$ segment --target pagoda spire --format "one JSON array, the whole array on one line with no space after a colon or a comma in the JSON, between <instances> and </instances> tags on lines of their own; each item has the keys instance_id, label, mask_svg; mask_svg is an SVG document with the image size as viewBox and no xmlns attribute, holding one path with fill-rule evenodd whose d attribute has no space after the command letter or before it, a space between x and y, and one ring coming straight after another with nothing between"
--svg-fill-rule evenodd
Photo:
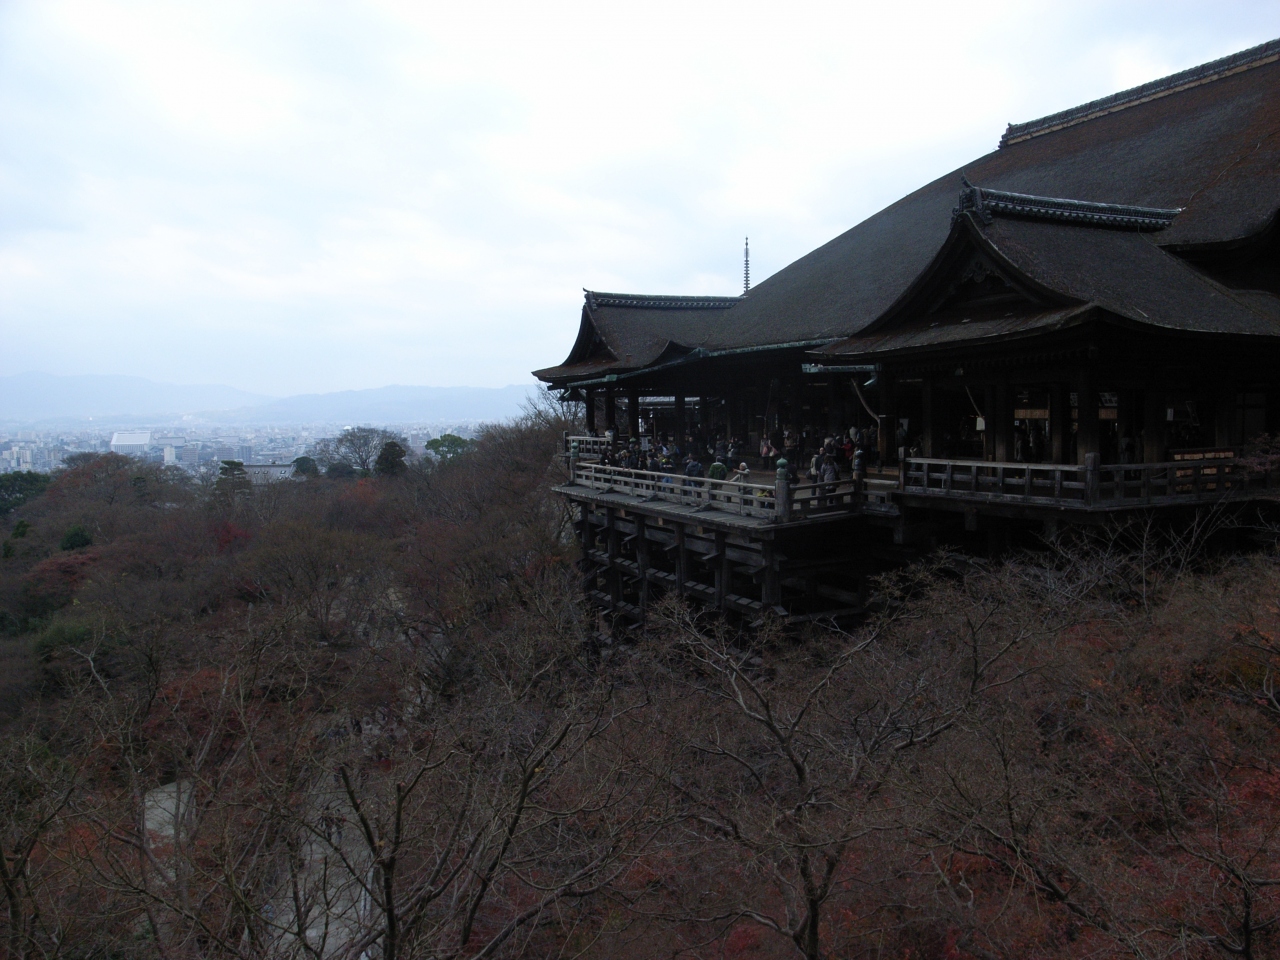
<instances>
[{"instance_id":1,"label":"pagoda spire","mask_svg":"<svg viewBox=\"0 0 1280 960\"><path fill-rule=\"evenodd\" d=\"M744 239L744 284L743 295L745 296L749 292L750 284L749 246L749 237Z\"/></svg>"}]
</instances>

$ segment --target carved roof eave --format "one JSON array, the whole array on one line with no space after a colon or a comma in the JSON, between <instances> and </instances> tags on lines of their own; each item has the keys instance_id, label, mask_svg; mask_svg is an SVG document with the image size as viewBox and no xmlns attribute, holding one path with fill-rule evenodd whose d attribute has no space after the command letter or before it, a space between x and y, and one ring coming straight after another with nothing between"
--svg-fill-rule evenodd
<instances>
[{"instance_id":1,"label":"carved roof eave","mask_svg":"<svg viewBox=\"0 0 1280 960\"><path fill-rule=\"evenodd\" d=\"M598 330L589 305L585 303L582 310L579 332L572 348L562 366L580 363L592 358L606 359L616 363L620 360L610 348Z\"/></svg>"},{"instance_id":2,"label":"carved roof eave","mask_svg":"<svg viewBox=\"0 0 1280 960\"><path fill-rule=\"evenodd\" d=\"M962 187L958 205L953 212L953 219L970 211L987 225L997 216L1060 222L1075 225L1146 232L1163 230L1171 225L1182 208L1158 208L1038 196L977 187L962 176Z\"/></svg>"}]
</instances>

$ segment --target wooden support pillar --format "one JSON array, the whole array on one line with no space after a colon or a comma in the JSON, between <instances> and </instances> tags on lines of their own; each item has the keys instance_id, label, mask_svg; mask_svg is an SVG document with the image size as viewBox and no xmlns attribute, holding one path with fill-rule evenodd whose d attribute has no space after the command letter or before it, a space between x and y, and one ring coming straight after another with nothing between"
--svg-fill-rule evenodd
<instances>
[{"instance_id":1,"label":"wooden support pillar","mask_svg":"<svg viewBox=\"0 0 1280 960\"><path fill-rule=\"evenodd\" d=\"M585 391L585 411L586 429L589 435L594 435L596 430L596 389L588 387Z\"/></svg>"},{"instance_id":2,"label":"wooden support pillar","mask_svg":"<svg viewBox=\"0 0 1280 960\"><path fill-rule=\"evenodd\" d=\"M715 595L717 609L724 610L728 588L730 569L728 564L726 534L722 531L716 531L714 535L715 551L716 555L715 560L714 577Z\"/></svg>"},{"instance_id":3,"label":"wooden support pillar","mask_svg":"<svg viewBox=\"0 0 1280 960\"><path fill-rule=\"evenodd\" d=\"M826 403L827 407L827 430L830 435L838 437L844 428L843 421L842 399L839 390L839 378L834 374L829 374Z\"/></svg>"},{"instance_id":4,"label":"wooden support pillar","mask_svg":"<svg viewBox=\"0 0 1280 960\"><path fill-rule=\"evenodd\" d=\"M1230 447L1239 442L1234 428L1237 418L1236 412L1237 394L1235 384L1229 379L1225 379L1217 385L1214 395L1214 442L1217 447Z\"/></svg>"},{"instance_id":5,"label":"wooden support pillar","mask_svg":"<svg viewBox=\"0 0 1280 960\"><path fill-rule=\"evenodd\" d=\"M674 438L675 443L683 449L685 445L685 438L687 426L686 419L686 397L681 393L676 393L674 400L674 415L675 419Z\"/></svg>"},{"instance_id":6,"label":"wooden support pillar","mask_svg":"<svg viewBox=\"0 0 1280 960\"><path fill-rule=\"evenodd\" d=\"M606 508L607 553L609 561L607 576L610 597L613 609L617 609L622 598L621 572L615 564L620 555L620 538L616 523L616 509Z\"/></svg>"},{"instance_id":7,"label":"wooden support pillar","mask_svg":"<svg viewBox=\"0 0 1280 960\"><path fill-rule=\"evenodd\" d=\"M1012 434L1012 420L1011 389L1007 379L1003 379L995 384L995 397L994 407L991 414L993 422L988 423L988 431L994 428L995 460L1001 462L1010 462L1013 453Z\"/></svg>"},{"instance_id":8,"label":"wooden support pillar","mask_svg":"<svg viewBox=\"0 0 1280 960\"><path fill-rule=\"evenodd\" d=\"M647 610L650 599L650 585L648 576L650 568L650 551L647 536L647 522L645 517L637 514L634 519L636 532L636 549L637 567L639 575L639 605L642 611Z\"/></svg>"},{"instance_id":9,"label":"wooden support pillar","mask_svg":"<svg viewBox=\"0 0 1280 960\"><path fill-rule=\"evenodd\" d=\"M633 387L628 389L627 396L628 412L627 410L629 437L634 440L640 437L640 403L638 389Z\"/></svg>"},{"instance_id":10,"label":"wooden support pillar","mask_svg":"<svg viewBox=\"0 0 1280 960\"><path fill-rule=\"evenodd\" d=\"M1100 438L1098 408L1098 397L1094 374L1091 366L1087 364L1077 370L1074 386L1077 394L1077 463L1083 466L1089 453L1098 454L1100 450Z\"/></svg>"},{"instance_id":11,"label":"wooden support pillar","mask_svg":"<svg viewBox=\"0 0 1280 960\"><path fill-rule=\"evenodd\" d=\"M996 383L990 382L984 385L984 401L983 410L984 416L983 455L985 460L990 461L997 460L996 449L996 425L998 418L997 391Z\"/></svg>"},{"instance_id":12,"label":"wooden support pillar","mask_svg":"<svg viewBox=\"0 0 1280 960\"><path fill-rule=\"evenodd\" d=\"M1149 382L1144 396L1142 461L1146 463L1155 463L1164 462L1166 458L1167 430L1167 407L1164 391Z\"/></svg>"},{"instance_id":13,"label":"wooden support pillar","mask_svg":"<svg viewBox=\"0 0 1280 960\"><path fill-rule=\"evenodd\" d=\"M579 519L579 536L582 553L583 564L589 563L589 553L593 536L591 520L590 506L584 503L580 506Z\"/></svg>"},{"instance_id":14,"label":"wooden support pillar","mask_svg":"<svg viewBox=\"0 0 1280 960\"><path fill-rule=\"evenodd\" d=\"M1280 384L1274 383L1267 383L1265 389L1265 398L1264 427L1266 433L1273 434L1280 433Z\"/></svg>"},{"instance_id":15,"label":"wooden support pillar","mask_svg":"<svg viewBox=\"0 0 1280 960\"><path fill-rule=\"evenodd\" d=\"M677 592L678 596L683 599L686 594L687 568L687 556L685 530L684 524L678 523L675 527L676 551L676 560Z\"/></svg>"},{"instance_id":16,"label":"wooden support pillar","mask_svg":"<svg viewBox=\"0 0 1280 960\"><path fill-rule=\"evenodd\" d=\"M594 548L596 534L592 507L584 503L581 508L581 517L580 534L581 540L584 589L590 590L595 589L597 577L597 565L591 555Z\"/></svg>"},{"instance_id":17,"label":"wooden support pillar","mask_svg":"<svg viewBox=\"0 0 1280 960\"><path fill-rule=\"evenodd\" d=\"M1130 463L1141 462L1141 451L1138 447L1138 433L1137 424L1139 419L1137 406L1139 399L1135 392L1125 388L1117 393L1117 461L1121 463Z\"/></svg>"},{"instance_id":18,"label":"wooden support pillar","mask_svg":"<svg viewBox=\"0 0 1280 960\"><path fill-rule=\"evenodd\" d=\"M882 370L879 375L880 397L880 421L878 425L879 439L879 452L882 463L893 463L897 461L898 411L896 381L892 374Z\"/></svg>"},{"instance_id":19,"label":"wooden support pillar","mask_svg":"<svg viewBox=\"0 0 1280 960\"><path fill-rule=\"evenodd\" d=\"M934 407L935 395L933 380L931 376L926 374L922 380L921 389L922 411L922 423L921 427L922 453L925 458L935 458L940 456L940 439L937 435L936 412Z\"/></svg>"},{"instance_id":20,"label":"wooden support pillar","mask_svg":"<svg viewBox=\"0 0 1280 960\"><path fill-rule=\"evenodd\" d=\"M781 598L780 589L780 579L772 541L766 540L761 542L762 560L764 567L762 582L762 604L767 609L779 603Z\"/></svg>"},{"instance_id":21,"label":"wooden support pillar","mask_svg":"<svg viewBox=\"0 0 1280 960\"><path fill-rule=\"evenodd\" d=\"M604 403L605 409L605 426L607 430L617 431L616 400L612 386L606 386L605 391Z\"/></svg>"},{"instance_id":22,"label":"wooden support pillar","mask_svg":"<svg viewBox=\"0 0 1280 960\"><path fill-rule=\"evenodd\" d=\"M1069 438L1070 418L1065 386L1059 382L1049 384L1049 409L1051 440L1051 462L1064 465Z\"/></svg>"}]
</instances>

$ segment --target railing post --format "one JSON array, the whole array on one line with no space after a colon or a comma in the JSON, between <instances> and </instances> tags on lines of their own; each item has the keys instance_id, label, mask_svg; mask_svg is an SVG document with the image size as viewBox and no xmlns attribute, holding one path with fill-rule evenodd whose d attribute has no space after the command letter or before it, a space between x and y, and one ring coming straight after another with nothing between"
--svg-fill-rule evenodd
<instances>
[{"instance_id":1,"label":"railing post","mask_svg":"<svg viewBox=\"0 0 1280 960\"><path fill-rule=\"evenodd\" d=\"M1099 485L1099 453L1090 452L1085 454L1085 500L1087 504L1092 504L1098 495Z\"/></svg>"},{"instance_id":2,"label":"railing post","mask_svg":"<svg viewBox=\"0 0 1280 960\"><path fill-rule=\"evenodd\" d=\"M576 476L579 454L579 445L577 440L573 440L569 445L569 484L574 484L576 481Z\"/></svg>"},{"instance_id":3,"label":"railing post","mask_svg":"<svg viewBox=\"0 0 1280 960\"><path fill-rule=\"evenodd\" d=\"M791 495L787 472L787 461L783 458L778 458L775 485L775 520L779 522L785 522L790 519L791 505Z\"/></svg>"},{"instance_id":4,"label":"railing post","mask_svg":"<svg viewBox=\"0 0 1280 960\"><path fill-rule=\"evenodd\" d=\"M907 484L907 458L899 458L899 492L905 492Z\"/></svg>"}]
</instances>

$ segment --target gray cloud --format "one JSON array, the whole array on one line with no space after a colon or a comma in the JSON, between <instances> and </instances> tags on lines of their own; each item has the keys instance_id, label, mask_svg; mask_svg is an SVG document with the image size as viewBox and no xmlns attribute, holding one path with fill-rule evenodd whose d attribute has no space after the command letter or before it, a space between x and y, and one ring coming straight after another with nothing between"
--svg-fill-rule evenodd
<instances>
[{"instance_id":1,"label":"gray cloud","mask_svg":"<svg viewBox=\"0 0 1280 960\"><path fill-rule=\"evenodd\" d=\"M741 235L751 236L758 281L918 185L993 147L1006 121L1032 118L1280 35L1280 9L1273 4L1092 3L778 4L307 4L209 3L201 5L44 1L0 7L0 312L7 369L131 374L284 393L409 383L495 385L528 380L528 369L557 360L572 341L582 286L630 291L732 293L739 289Z\"/></svg>"}]
</instances>

